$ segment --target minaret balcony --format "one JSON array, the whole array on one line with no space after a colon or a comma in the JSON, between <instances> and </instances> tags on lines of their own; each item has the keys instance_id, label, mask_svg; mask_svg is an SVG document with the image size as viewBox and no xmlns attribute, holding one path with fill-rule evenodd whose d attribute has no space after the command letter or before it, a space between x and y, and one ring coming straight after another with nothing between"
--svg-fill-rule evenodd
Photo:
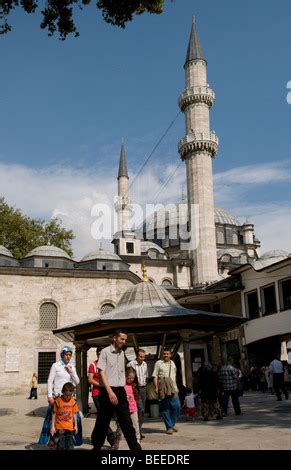
<instances>
[{"instance_id":1,"label":"minaret balcony","mask_svg":"<svg viewBox=\"0 0 291 470\"><path fill-rule=\"evenodd\" d=\"M199 87L195 86L191 87L185 89L179 98L179 106L182 112L189 106L193 104L200 103L204 103L211 108L215 100L215 95L214 91L210 88L205 86L206 87Z\"/></svg>"},{"instance_id":2,"label":"minaret balcony","mask_svg":"<svg viewBox=\"0 0 291 470\"><path fill-rule=\"evenodd\" d=\"M189 154L204 152L209 153L213 158L217 152L219 143L219 139L215 132L211 131L212 132L192 132L188 134L183 138L179 142L178 146L178 150L180 154L182 160L188 159Z\"/></svg>"}]
</instances>

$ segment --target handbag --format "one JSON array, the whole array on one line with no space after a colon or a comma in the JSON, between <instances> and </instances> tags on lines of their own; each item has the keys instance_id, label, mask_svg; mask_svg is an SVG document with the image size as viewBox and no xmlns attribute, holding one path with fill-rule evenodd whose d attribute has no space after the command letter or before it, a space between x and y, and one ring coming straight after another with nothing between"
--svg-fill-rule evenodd
<instances>
[{"instance_id":1,"label":"handbag","mask_svg":"<svg viewBox=\"0 0 291 470\"><path fill-rule=\"evenodd\" d=\"M148 384L146 388L146 398L151 401L157 401L159 400L159 396L156 391L155 386L153 382L152 382Z\"/></svg>"}]
</instances>

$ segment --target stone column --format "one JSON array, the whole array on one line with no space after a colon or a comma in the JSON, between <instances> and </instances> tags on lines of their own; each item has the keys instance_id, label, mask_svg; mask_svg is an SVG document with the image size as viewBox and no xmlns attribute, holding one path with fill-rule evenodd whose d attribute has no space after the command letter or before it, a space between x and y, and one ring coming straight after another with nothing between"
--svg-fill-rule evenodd
<instances>
[{"instance_id":1,"label":"stone column","mask_svg":"<svg viewBox=\"0 0 291 470\"><path fill-rule=\"evenodd\" d=\"M182 339L183 348L184 362L184 369L185 373L186 387L193 387L192 365L191 362L190 346L189 342L190 338L190 331L188 330L180 330L180 335Z\"/></svg>"},{"instance_id":2,"label":"stone column","mask_svg":"<svg viewBox=\"0 0 291 470\"><path fill-rule=\"evenodd\" d=\"M221 365L222 359L220 344L220 339L215 334L212 339L212 350L211 359L212 365L216 364L217 365Z\"/></svg>"}]
</instances>

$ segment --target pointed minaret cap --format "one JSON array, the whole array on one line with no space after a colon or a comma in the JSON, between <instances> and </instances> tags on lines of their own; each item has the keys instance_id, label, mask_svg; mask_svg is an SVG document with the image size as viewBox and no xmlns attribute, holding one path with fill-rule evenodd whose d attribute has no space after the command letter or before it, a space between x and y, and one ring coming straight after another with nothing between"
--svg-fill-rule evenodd
<instances>
[{"instance_id":1,"label":"pointed minaret cap","mask_svg":"<svg viewBox=\"0 0 291 470\"><path fill-rule=\"evenodd\" d=\"M125 150L124 142L122 141L120 156L119 165L118 179L121 177L125 177L129 178L128 175Z\"/></svg>"},{"instance_id":2,"label":"pointed minaret cap","mask_svg":"<svg viewBox=\"0 0 291 470\"><path fill-rule=\"evenodd\" d=\"M206 61L204 57L200 41L197 30L196 29L196 18L194 15L192 18L192 28L189 41L185 65L189 62L198 59Z\"/></svg>"}]
</instances>

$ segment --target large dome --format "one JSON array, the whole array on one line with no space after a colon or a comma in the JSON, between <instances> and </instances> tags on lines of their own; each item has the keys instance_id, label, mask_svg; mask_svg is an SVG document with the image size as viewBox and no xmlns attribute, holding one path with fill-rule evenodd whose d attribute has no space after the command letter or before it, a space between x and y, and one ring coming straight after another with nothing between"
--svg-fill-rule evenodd
<instances>
[{"instance_id":1,"label":"large dome","mask_svg":"<svg viewBox=\"0 0 291 470\"><path fill-rule=\"evenodd\" d=\"M143 223L143 228L147 228L148 231L153 230L157 225L157 219L160 220L160 225L171 226L176 226L187 223L188 218L187 205L177 204L171 204L167 207L163 208L147 217ZM221 208L215 207L214 210L215 224L220 225L224 225L241 226L241 224L237 218L233 215L225 210ZM165 223L162 222L165 220Z\"/></svg>"},{"instance_id":2,"label":"large dome","mask_svg":"<svg viewBox=\"0 0 291 470\"><path fill-rule=\"evenodd\" d=\"M81 262L94 260L99 259L106 260L110 260L121 261L121 258L116 254L107 250L99 249L90 252L84 256L81 260Z\"/></svg>"},{"instance_id":3,"label":"large dome","mask_svg":"<svg viewBox=\"0 0 291 470\"><path fill-rule=\"evenodd\" d=\"M55 257L71 259L70 257L64 250L53 245L46 245L44 246L40 246L35 248L28 253L25 257L26 258L34 256L45 257Z\"/></svg>"}]
</instances>

